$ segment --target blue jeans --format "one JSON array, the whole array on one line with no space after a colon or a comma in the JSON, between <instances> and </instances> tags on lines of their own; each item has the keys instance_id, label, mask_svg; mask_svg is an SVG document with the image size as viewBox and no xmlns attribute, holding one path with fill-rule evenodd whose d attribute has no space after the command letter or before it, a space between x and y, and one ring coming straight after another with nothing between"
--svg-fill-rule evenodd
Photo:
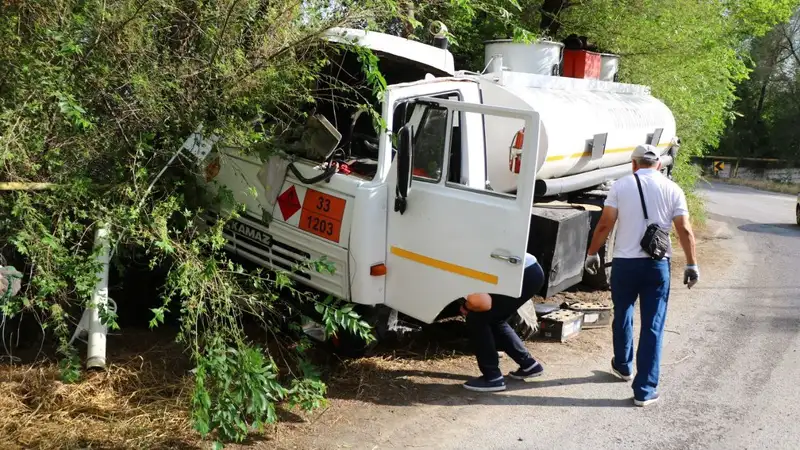
<instances>
[{"instance_id":1,"label":"blue jeans","mask_svg":"<svg viewBox=\"0 0 800 450\"><path fill-rule=\"evenodd\" d=\"M640 300L641 324L639 345L636 357L637 372L633 382L634 397L638 400L647 400L655 396L659 378L661 350L670 289L670 260L666 259L658 261L647 258L624 259L614 258L612 264L611 287L614 310L613 326L612 324L615 366L625 373L632 373L634 353L633 346L633 324L634 306L638 296Z\"/></svg>"}]
</instances>

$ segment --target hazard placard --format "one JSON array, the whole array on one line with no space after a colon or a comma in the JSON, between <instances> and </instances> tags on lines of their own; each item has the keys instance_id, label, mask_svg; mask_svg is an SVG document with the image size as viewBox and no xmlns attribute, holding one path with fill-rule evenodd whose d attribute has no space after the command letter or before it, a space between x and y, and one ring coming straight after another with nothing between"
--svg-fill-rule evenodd
<instances>
[{"instance_id":1,"label":"hazard placard","mask_svg":"<svg viewBox=\"0 0 800 450\"><path fill-rule=\"evenodd\" d=\"M332 196L312 189L308 189L303 202L303 211L300 219L299 228L303 230L332 241L338 242L340 235L346 202L344 199Z\"/></svg>"},{"instance_id":2,"label":"hazard placard","mask_svg":"<svg viewBox=\"0 0 800 450\"><path fill-rule=\"evenodd\" d=\"M289 219L301 209L301 205L297 190L294 185L292 185L277 197L277 203L281 212L284 221Z\"/></svg>"},{"instance_id":3,"label":"hazard placard","mask_svg":"<svg viewBox=\"0 0 800 450\"><path fill-rule=\"evenodd\" d=\"M347 200L340 197L287 181L284 185L281 193L277 196L273 213L274 219L278 220L324 239L341 244L343 239L342 235L346 214Z\"/></svg>"}]
</instances>

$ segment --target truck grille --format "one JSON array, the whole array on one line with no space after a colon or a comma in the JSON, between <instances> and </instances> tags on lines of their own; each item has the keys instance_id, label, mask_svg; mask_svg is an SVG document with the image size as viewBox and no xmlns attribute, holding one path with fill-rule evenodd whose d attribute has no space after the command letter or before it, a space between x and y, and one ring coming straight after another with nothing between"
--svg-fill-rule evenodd
<instances>
[{"instance_id":1,"label":"truck grille","mask_svg":"<svg viewBox=\"0 0 800 450\"><path fill-rule=\"evenodd\" d=\"M254 262L266 263L274 269L290 272L296 276L309 280L311 276L307 271L298 267L311 259L311 255L284 242L279 241L266 231L267 227L263 222L252 217L242 217L238 219L229 221L222 232L228 243L225 249L236 255L244 257ZM205 225L214 226L218 220L218 214L210 214L205 217Z\"/></svg>"}]
</instances>

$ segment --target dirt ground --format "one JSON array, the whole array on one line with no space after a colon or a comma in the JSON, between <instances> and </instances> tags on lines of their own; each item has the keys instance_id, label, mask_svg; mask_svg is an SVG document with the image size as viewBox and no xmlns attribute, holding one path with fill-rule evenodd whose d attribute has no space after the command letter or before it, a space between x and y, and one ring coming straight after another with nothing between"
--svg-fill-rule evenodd
<instances>
[{"instance_id":1,"label":"dirt ground","mask_svg":"<svg viewBox=\"0 0 800 450\"><path fill-rule=\"evenodd\" d=\"M78 384L65 384L58 380L58 367L52 362L24 363L35 356L20 354L23 363L12 364L0 360L0 448L70 448L207 448L191 429L187 414L191 389L190 364L170 333L126 328L124 336L110 336L109 341L109 359L113 363L106 372L89 374ZM345 360L326 354L321 361L324 375L328 384L329 405L313 414L281 410L282 421L244 445L236 445L229 448L292 449L314 448L311 438L316 438L367 426L380 430L385 422L400 423L423 413L419 406L468 404L473 399L457 385L478 372L467 345L463 322L451 321L430 327L398 345L378 347L370 356L356 360ZM535 339L527 344L531 351L546 367L575 366L588 359L610 356L611 334L610 327L583 331L567 343L544 342ZM724 257L716 250L715 240L726 238L724 230L710 226L700 236L698 250L707 272ZM566 300L580 300L610 304L609 292L578 292L563 293L547 301L559 304ZM677 255L674 262L673 283L681 283L682 256ZM514 369L512 361L501 358L502 370Z\"/></svg>"}]
</instances>

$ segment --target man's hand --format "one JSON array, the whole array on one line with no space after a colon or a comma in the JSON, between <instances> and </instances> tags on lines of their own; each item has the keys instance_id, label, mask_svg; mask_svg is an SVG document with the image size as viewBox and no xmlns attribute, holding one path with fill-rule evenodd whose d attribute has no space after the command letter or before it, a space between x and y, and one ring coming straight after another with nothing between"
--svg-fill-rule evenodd
<instances>
[{"instance_id":1,"label":"man's hand","mask_svg":"<svg viewBox=\"0 0 800 450\"><path fill-rule=\"evenodd\" d=\"M687 265L684 272L684 284L690 289L698 282L700 277L699 268L697 265Z\"/></svg>"},{"instance_id":2,"label":"man's hand","mask_svg":"<svg viewBox=\"0 0 800 450\"><path fill-rule=\"evenodd\" d=\"M592 255L587 255L585 263L585 270L591 275L595 275L598 271L600 269L601 263L600 259L598 254L594 254Z\"/></svg>"}]
</instances>

